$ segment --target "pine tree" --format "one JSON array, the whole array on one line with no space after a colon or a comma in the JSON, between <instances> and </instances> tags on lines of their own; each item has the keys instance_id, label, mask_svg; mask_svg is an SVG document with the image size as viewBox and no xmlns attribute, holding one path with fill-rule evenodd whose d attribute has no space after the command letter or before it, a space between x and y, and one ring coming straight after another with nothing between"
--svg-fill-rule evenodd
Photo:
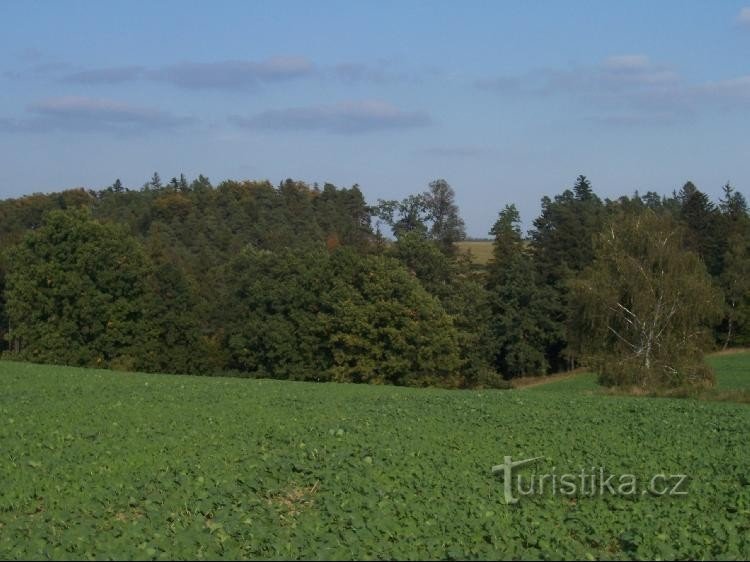
<instances>
[{"instance_id":1,"label":"pine tree","mask_svg":"<svg viewBox=\"0 0 750 562\"><path fill-rule=\"evenodd\" d=\"M719 277L719 282L724 294L725 302L725 313L720 330L720 336L725 349L733 344L746 345L750 344L750 220L747 203L744 196L727 183L724 187L724 193L719 205L726 250L722 260L723 269Z\"/></svg>"},{"instance_id":2,"label":"pine tree","mask_svg":"<svg viewBox=\"0 0 750 562\"><path fill-rule=\"evenodd\" d=\"M555 292L542 282L526 249L521 234L519 213L514 205L507 205L500 214L490 233L494 235L493 258L488 267L488 286L491 315L490 320L490 329L495 368L507 378L535 374L546 374L550 368L548 349L563 337L559 306Z\"/></svg>"},{"instance_id":3,"label":"pine tree","mask_svg":"<svg viewBox=\"0 0 750 562\"><path fill-rule=\"evenodd\" d=\"M534 228L530 232L530 249L537 272L543 283L555 292L554 301L560 312L552 317L558 322L554 333L564 332L570 313L568 306L569 281L593 261L594 253L594 240L601 228L605 215L605 209L600 199L594 192L588 179L581 175L577 179L573 189L566 190L552 200L548 197L542 198L542 212L533 224ZM553 340L546 352L554 369L574 366L575 351L568 343L568 337Z\"/></svg>"},{"instance_id":4,"label":"pine tree","mask_svg":"<svg viewBox=\"0 0 750 562\"><path fill-rule=\"evenodd\" d=\"M679 192L677 198L680 203L680 218L687 227L687 246L703 260L710 274L718 277L723 267L723 257L726 250L724 241L721 236L718 211L706 194L702 192L691 182L687 182Z\"/></svg>"},{"instance_id":5,"label":"pine tree","mask_svg":"<svg viewBox=\"0 0 750 562\"><path fill-rule=\"evenodd\" d=\"M154 172L153 176L148 184L150 188L156 191L158 191L162 189L162 185L160 177L158 173L159 172Z\"/></svg>"}]
</instances>

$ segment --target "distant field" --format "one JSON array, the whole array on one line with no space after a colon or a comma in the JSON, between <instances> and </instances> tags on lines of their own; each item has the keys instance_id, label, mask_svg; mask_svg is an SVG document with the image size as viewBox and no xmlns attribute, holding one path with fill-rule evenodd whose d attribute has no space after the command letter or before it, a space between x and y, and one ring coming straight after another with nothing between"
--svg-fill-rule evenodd
<instances>
[{"instance_id":1,"label":"distant field","mask_svg":"<svg viewBox=\"0 0 750 562\"><path fill-rule=\"evenodd\" d=\"M492 256L493 242L490 240L482 240L478 241L462 241L457 243L457 245L462 252L471 252L473 263L480 265L486 265L491 260Z\"/></svg>"},{"instance_id":2,"label":"distant field","mask_svg":"<svg viewBox=\"0 0 750 562\"><path fill-rule=\"evenodd\" d=\"M143 558L486 559L638 559L737 559L750 557L750 406L723 402L593 395L593 377L586 375L528 389L501 391L454 391L124 373L0 362L0 559ZM641 482L658 473L689 475L685 496L672 497L643 493L632 495L528 495L514 505L505 505L502 478L490 470L508 454L515 460L540 456L532 471L555 470L558 475L603 466L612 474L635 474ZM722 385L747 385L750 354L712 358Z\"/></svg>"},{"instance_id":3,"label":"distant field","mask_svg":"<svg viewBox=\"0 0 750 562\"><path fill-rule=\"evenodd\" d=\"M750 352L744 352L742 353L718 353L708 358L709 364L713 367L717 374L717 390L746 390L750 391Z\"/></svg>"},{"instance_id":4,"label":"distant field","mask_svg":"<svg viewBox=\"0 0 750 562\"><path fill-rule=\"evenodd\" d=\"M715 395L721 395L731 391L741 391L750 392L750 351L719 352L708 356L706 360L717 374L716 388L703 394L704 399L711 399ZM550 382L545 382L545 377L536 377L532 379L534 383L529 386L529 390L548 392L601 393L602 389L597 384L595 375L591 373L577 373L569 375L553 375L548 378Z\"/></svg>"}]
</instances>

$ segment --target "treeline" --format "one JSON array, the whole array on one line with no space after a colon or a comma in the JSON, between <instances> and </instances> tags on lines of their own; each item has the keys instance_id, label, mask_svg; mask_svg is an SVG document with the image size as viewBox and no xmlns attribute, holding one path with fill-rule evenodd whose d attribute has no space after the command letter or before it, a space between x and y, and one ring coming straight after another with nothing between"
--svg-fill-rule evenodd
<instances>
[{"instance_id":1,"label":"treeline","mask_svg":"<svg viewBox=\"0 0 750 562\"><path fill-rule=\"evenodd\" d=\"M746 200L727 184L717 205L689 182L670 197L650 194L600 200L583 175L570 190L542 201L542 211L525 237L516 207L505 205L490 232L494 238L493 259L487 267L477 267L456 245L466 236L452 188L442 179L431 183L426 191L400 200L368 204L358 187L316 186L290 180L279 183L226 181L214 187L203 175L189 183L183 175L164 184L156 173L151 181L138 190L125 189L119 180L99 192L81 189L46 195L38 194L0 202L0 342L4 357L41 362L159 372L253 376L301 380L343 381L453 387L502 386L510 378L596 363L617 349L626 360L607 363L682 372L676 353L698 363L703 346L750 345L750 222ZM666 308L663 291L676 292L695 313L681 314ZM648 242L663 235L665 241L656 252ZM621 284L630 274L648 282ZM639 292L655 295L651 301L639 299ZM681 269L677 277L658 273ZM610 313L626 309L624 320Z\"/></svg>"}]
</instances>

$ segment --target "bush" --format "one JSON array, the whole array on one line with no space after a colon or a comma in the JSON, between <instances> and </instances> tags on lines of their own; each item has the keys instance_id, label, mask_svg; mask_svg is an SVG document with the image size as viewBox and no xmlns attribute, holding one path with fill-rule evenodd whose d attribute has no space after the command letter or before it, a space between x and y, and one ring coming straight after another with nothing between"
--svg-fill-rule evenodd
<instances>
[{"instance_id":1,"label":"bush","mask_svg":"<svg viewBox=\"0 0 750 562\"><path fill-rule=\"evenodd\" d=\"M715 382L715 375L712 369L698 357L675 364L662 361L656 361L646 368L637 357L629 357L617 359L604 355L590 360L589 364L598 375L599 383L605 386L616 387L635 387L643 389L658 390L692 387L697 388L705 388L713 386Z\"/></svg>"}]
</instances>

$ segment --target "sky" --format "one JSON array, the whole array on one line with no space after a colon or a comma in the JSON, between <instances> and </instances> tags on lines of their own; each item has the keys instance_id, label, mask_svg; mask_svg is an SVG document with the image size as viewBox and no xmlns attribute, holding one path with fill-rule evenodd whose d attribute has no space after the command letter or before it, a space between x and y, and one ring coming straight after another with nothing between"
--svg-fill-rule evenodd
<instances>
[{"instance_id":1,"label":"sky","mask_svg":"<svg viewBox=\"0 0 750 562\"><path fill-rule=\"evenodd\" d=\"M579 174L586 175L601 198L650 190L668 195L689 180L716 200L726 182L750 196L750 3L743 1L463 1L240 1L0 1L0 7L0 198L79 187L101 189L119 177L125 186L139 189L157 170L162 177L207 175L215 185L225 179L266 179L275 184L286 178L348 187L357 183L370 203L422 192L433 179L444 178L453 188L470 236L485 237L504 205L515 202L527 227L540 210L540 198L570 188Z\"/></svg>"}]
</instances>

